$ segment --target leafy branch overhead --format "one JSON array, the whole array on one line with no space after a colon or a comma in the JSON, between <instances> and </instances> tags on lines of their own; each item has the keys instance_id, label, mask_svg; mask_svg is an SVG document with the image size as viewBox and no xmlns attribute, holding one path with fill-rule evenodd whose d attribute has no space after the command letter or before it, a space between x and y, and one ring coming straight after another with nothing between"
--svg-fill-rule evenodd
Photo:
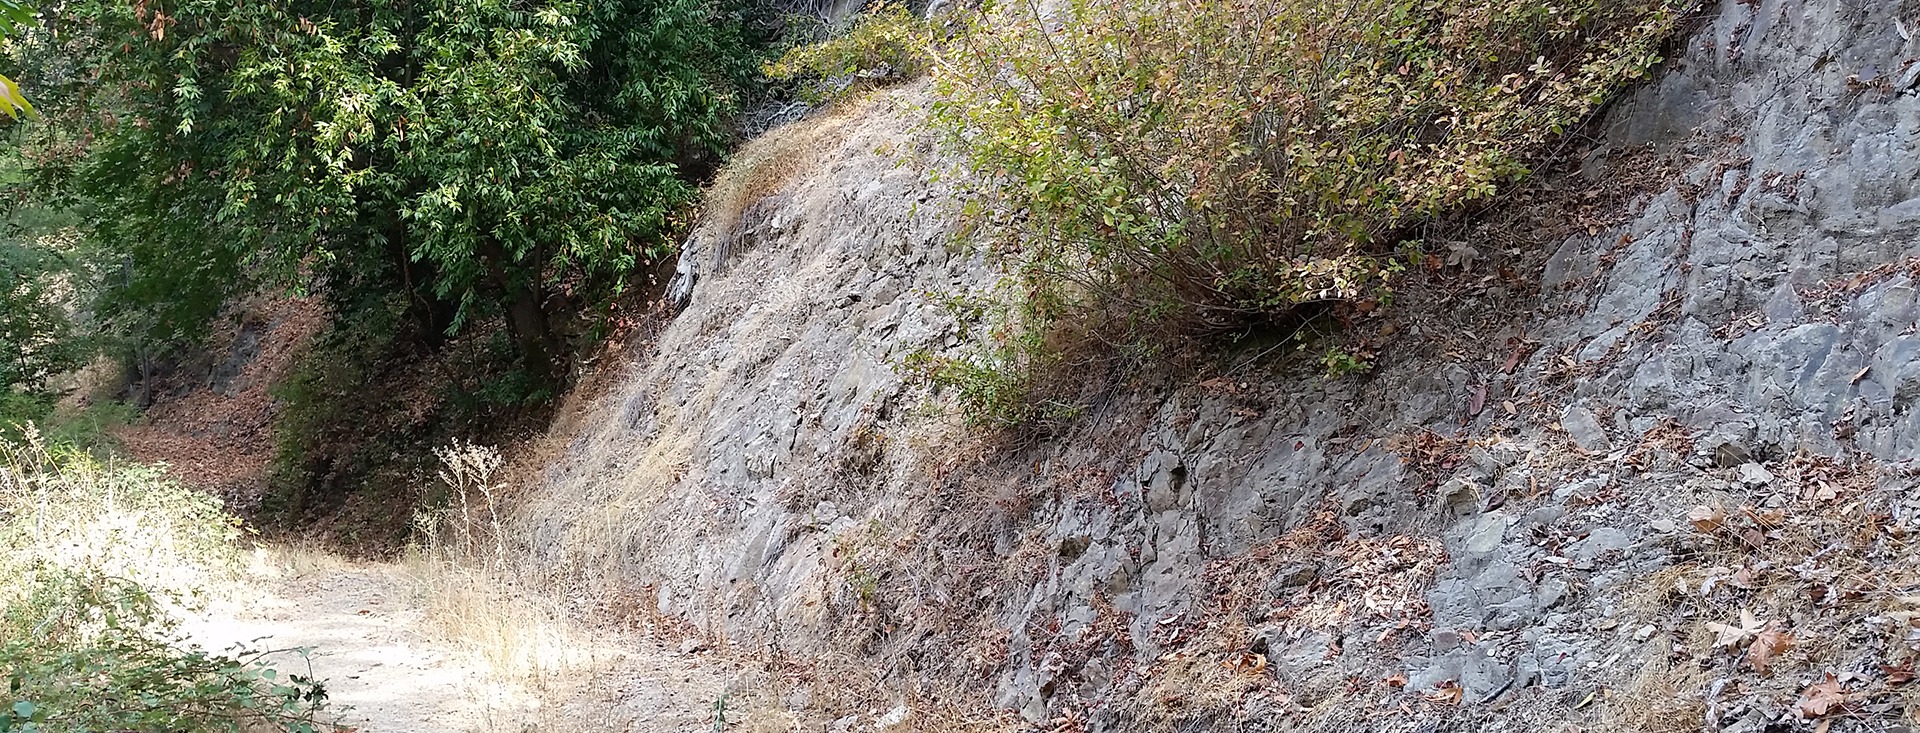
<instances>
[{"instance_id":1,"label":"leafy branch overhead","mask_svg":"<svg viewBox=\"0 0 1920 733\"><path fill-rule=\"evenodd\" d=\"M35 11L31 4L17 0L0 0L0 40L17 36L23 28L36 24ZM21 91L19 85L11 78L0 74L0 111L17 120L22 114L32 115L35 109Z\"/></svg>"}]
</instances>

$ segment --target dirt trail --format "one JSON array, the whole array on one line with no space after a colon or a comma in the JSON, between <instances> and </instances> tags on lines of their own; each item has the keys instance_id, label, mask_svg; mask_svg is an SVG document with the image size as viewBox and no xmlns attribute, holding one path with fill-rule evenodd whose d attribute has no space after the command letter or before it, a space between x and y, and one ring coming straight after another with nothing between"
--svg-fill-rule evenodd
<instances>
[{"instance_id":1,"label":"dirt trail","mask_svg":"<svg viewBox=\"0 0 1920 733\"><path fill-rule=\"evenodd\" d=\"M533 731L694 731L711 729L710 709L727 687L725 676L700 657L679 654L648 640L597 633L576 634L581 643L593 645L574 662L530 678L496 679L471 648L429 636L418 590L398 567L327 562L300 571L254 569L239 600L216 602L210 610L186 623L184 630L191 643L217 651L240 643L254 649L313 648L311 674L325 682L334 706L347 708L342 723L363 733L525 733ZM291 652L275 657L277 669L305 675L308 662Z\"/></svg>"}]
</instances>

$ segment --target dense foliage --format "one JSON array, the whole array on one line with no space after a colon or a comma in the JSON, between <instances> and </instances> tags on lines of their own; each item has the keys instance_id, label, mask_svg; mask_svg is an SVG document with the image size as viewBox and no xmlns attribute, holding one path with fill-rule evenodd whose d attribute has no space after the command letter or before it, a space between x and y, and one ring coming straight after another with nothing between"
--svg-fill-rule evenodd
<instances>
[{"instance_id":1,"label":"dense foliage","mask_svg":"<svg viewBox=\"0 0 1920 733\"><path fill-rule=\"evenodd\" d=\"M0 731L55 733L91 731L282 731L304 733L334 730L325 720L326 691L315 680L276 671L263 653L240 650L222 655L180 645L170 611L212 590L238 567L237 523L220 510L218 500L167 481L154 468L132 465L106 466L81 453L46 447L29 431L28 443L0 442L0 570L9 580L0 594Z\"/></svg>"},{"instance_id":2,"label":"dense foliage","mask_svg":"<svg viewBox=\"0 0 1920 733\"><path fill-rule=\"evenodd\" d=\"M823 37L815 42L797 44L765 67L766 75L773 80L801 82L799 93L803 100L813 103L831 102L877 86L913 79L925 73L928 61L927 52L932 39L932 28L917 15L899 4L882 2L848 19L843 28L824 28Z\"/></svg>"},{"instance_id":3,"label":"dense foliage","mask_svg":"<svg viewBox=\"0 0 1920 733\"><path fill-rule=\"evenodd\" d=\"M0 732L79 733L90 731L186 731L212 733L266 730L305 733L337 730L321 718L327 698L323 685L298 673L285 676L266 664L262 654L247 652L232 656L177 646L167 635L172 623L154 597L139 585L117 578L46 570L33 576L29 594L4 609L0 624L0 670L10 685L0 698Z\"/></svg>"},{"instance_id":4,"label":"dense foliage","mask_svg":"<svg viewBox=\"0 0 1920 733\"><path fill-rule=\"evenodd\" d=\"M9 226L0 226L0 389L0 433L13 424L43 417L52 400L50 384L56 376L82 365L88 354L89 341L76 314L76 288L84 284L87 276L71 232L52 228L39 216L17 214Z\"/></svg>"},{"instance_id":5,"label":"dense foliage","mask_svg":"<svg viewBox=\"0 0 1920 733\"><path fill-rule=\"evenodd\" d=\"M938 50L936 119L986 185L982 200L1011 259L1023 314L1004 336L1017 344L985 359L992 368L1032 369L1066 330L1085 329L1079 336L1148 350L1179 335L1225 331L1296 314L1303 305L1382 298L1419 224L1487 198L1522 176L1552 141L1652 67L1692 0L1359 0L1072 0L1051 17L1032 0L1008 0L970 18L970 30ZM930 372L964 384L987 379L978 362L930 364Z\"/></svg>"},{"instance_id":6,"label":"dense foliage","mask_svg":"<svg viewBox=\"0 0 1920 733\"><path fill-rule=\"evenodd\" d=\"M531 372L546 378L561 344L553 319L622 288L635 273L664 255L704 172L716 163L728 141L737 88L755 69L736 14L704 0L443 0L433 1L70 0L50 10L58 18L43 56L73 68L46 70L43 108L54 121L34 156L42 182L82 211L86 235L125 261L101 306L101 318L158 341L192 336L230 295L266 283L318 284L340 303L399 302L429 340L477 319L504 317Z\"/></svg>"}]
</instances>

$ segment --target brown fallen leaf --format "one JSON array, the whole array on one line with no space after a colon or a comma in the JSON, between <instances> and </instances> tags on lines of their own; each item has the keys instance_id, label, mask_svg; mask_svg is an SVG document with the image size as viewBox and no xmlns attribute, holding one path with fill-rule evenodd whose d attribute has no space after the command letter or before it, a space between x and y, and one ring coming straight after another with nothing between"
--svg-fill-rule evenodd
<instances>
[{"instance_id":1,"label":"brown fallen leaf","mask_svg":"<svg viewBox=\"0 0 1920 733\"><path fill-rule=\"evenodd\" d=\"M1794 644L1794 639L1791 633L1780 629L1776 623L1770 624L1766 629L1758 634L1750 646L1747 659L1752 667L1758 672L1764 675L1770 675L1773 662L1776 657Z\"/></svg>"},{"instance_id":2,"label":"brown fallen leaf","mask_svg":"<svg viewBox=\"0 0 1920 733\"><path fill-rule=\"evenodd\" d=\"M1235 672L1256 675L1262 674L1268 666L1268 661L1266 655L1250 652L1240 652L1233 655L1223 662L1223 667Z\"/></svg>"},{"instance_id":3,"label":"brown fallen leaf","mask_svg":"<svg viewBox=\"0 0 1920 733\"><path fill-rule=\"evenodd\" d=\"M1717 634L1715 646L1731 648L1740 647L1758 635L1767 625L1756 618L1751 611L1742 608L1737 625L1723 624L1708 621L1704 627Z\"/></svg>"},{"instance_id":4,"label":"brown fallen leaf","mask_svg":"<svg viewBox=\"0 0 1920 733\"><path fill-rule=\"evenodd\" d=\"M1500 371L1505 374L1512 374L1525 356L1531 349L1529 344L1516 338L1508 341L1509 345L1515 345L1514 351L1510 354Z\"/></svg>"},{"instance_id":5,"label":"brown fallen leaf","mask_svg":"<svg viewBox=\"0 0 1920 733\"><path fill-rule=\"evenodd\" d=\"M1396 688L1404 688L1408 682L1406 675L1403 673L1397 673L1386 678L1384 681L1388 686Z\"/></svg>"},{"instance_id":6,"label":"brown fallen leaf","mask_svg":"<svg viewBox=\"0 0 1920 733\"><path fill-rule=\"evenodd\" d=\"M1727 516L1724 510L1717 506L1700 505L1687 512L1687 519L1697 531L1710 533L1716 531L1725 525Z\"/></svg>"},{"instance_id":7,"label":"brown fallen leaf","mask_svg":"<svg viewBox=\"0 0 1920 733\"><path fill-rule=\"evenodd\" d=\"M1763 510L1743 506L1740 511L1763 528L1777 528L1783 525L1786 519L1786 511L1781 509Z\"/></svg>"},{"instance_id":8,"label":"brown fallen leaf","mask_svg":"<svg viewBox=\"0 0 1920 733\"><path fill-rule=\"evenodd\" d=\"M1738 571L1734 572L1728 580L1730 584L1743 589L1751 590L1756 588L1756 579L1755 574L1750 567L1742 567Z\"/></svg>"},{"instance_id":9,"label":"brown fallen leaf","mask_svg":"<svg viewBox=\"0 0 1920 733\"><path fill-rule=\"evenodd\" d=\"M1879 669L1886 675L1886 682L1890 685L1902 685L1911 682L1915 679L1915 672L1914 663L1910 660L1904 666L1886 665L1879 665Z\"/></svg>"},{"instance_id":10,"label":"brown fallen leaf","mask_svg":"<svg viewBox=\"0 0 1920 733\"><path fill-rule=\"evenodd\" d=\"M1823 681L1809 686L1804 692L1794 708L1804 720L1823 717L1843 709L1848 700L1848 696L1843 686L1833 673L1828 673Z\"/></svg>"},{"instance_id":11,"label":"brown fallen leaf","mask_svg":"<svg viewBox=\"0 0 1920 733\"><path fill-rule=\"evenodd\" d=\"M1432 702L1451 705L1458 705L1463 697L1465 690L1452 681L1441 682L1435 689L1421 693L1422 697Z\"/></svg>"}]
</instances>

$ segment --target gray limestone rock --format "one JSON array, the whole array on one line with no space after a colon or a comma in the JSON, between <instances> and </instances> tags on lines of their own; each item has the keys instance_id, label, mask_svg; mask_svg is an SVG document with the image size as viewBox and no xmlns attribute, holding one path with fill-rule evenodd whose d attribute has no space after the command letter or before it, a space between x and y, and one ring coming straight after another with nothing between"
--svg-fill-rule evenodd
<instances>
[{"instance_id":1,"label":"gray limestone rock","mask_svg":"<svg viewBox=\"0 0 1920 733\"><path fill-rule=\"evenodd\" d=\"M1575 444L1583 450L1594 453L1605 453L1612 450L1612 444L1606 432L1593 412L1582 406L1569 406L1564 412L1561 418L1561 424Z\"/></svg>"},{"instance_id":2,"label":"gray limestone rock","mask_svg":"<svg viewBox=\"0 0 1920 733\"><path fill-rule=\"evenodd\" d=\"M958 185L877 150L936 150L908 110L927 101L924 86L889 92L858 113L798 122L754 142L739 161L795 146L790 179L736 217L705 220L684 249L670 294L685 306L531 490L513 529L535 562L641 589L655 606L719 637L804 658L852 659L904 690L913 676L987 681L998 704L1041 726L1072 704L1103 709L1094 731L1134 730L1135 700L1101 696L1131 687L1071 681L1047 660L1112 619L1126 642L1087 652L1114 671L1154 667L1177 629L1204 629L1211 570L1257 555L1271 562L1244 583L1263 602L1323 592L1351 569L1335 549L1439 540L1447 560L1415 595L1432 609L1432 648L1406 662L1377 620L1261 636L1288 675L1385 676L1372 665L1405 664L1416 683L1459 681L1470 705L1522 688L1597 689L1622 667L1620 647L1640 624L1596 631L1630 589L1671 562L1693 533L1673 519L1713 492L1762 491L1783 481L1764 466L1800 453L1894 463L1920 458L1920 293L1897 265L1920 255L1920 95L1853 90L1846 76L1871 64L1906 85L1912 51L1893 31L1900 4L1807 0L1714 5L1669 65L1609 113L1583 174L1598 178L1645 143L1675 153L1673 176L1632 197L1614 227L1534 244L1518 270L1541 286L1451 300L1500 321L1464 341L1494 348L1447 358L1416 316L1365 377L1333 381L1274 361L1200 388L1213 374L1110 386L1082 423L978 457L972 435L944 414L954 398L901 376L906 354L967 357L986 328L955 315L950 298L990 296L1004 273L972 248L952 246L956 218L928 203L958 200ZM1511 706L1488 712L1511 730L1556 729L1553 706ZM923 659L919 648L963 648L991 635L1006 652L978 670L967 654ZM1457 448L1437 466L1411 460L1414 437ZM1287 540L1328 510L1339 539ZM1500 369L1509 335L1531 345L1511 371ZM1480 416L1462 415L1478 387L1493 395ZM1578 452L1546 427L1557 421Z\"/></svg>"},{"instance_id":3,"label":"gray limestone rock","mask_svg":"<svg viewBox=\"0 0 1920 733\"><path fill-rule=\"evenodd\" d=\"M1749 486L1761 486L1772 483L1775 476L1759 463L1745 463L1740 466L1738 471L1741 482Z\"/></svg>"}]
</instances>

